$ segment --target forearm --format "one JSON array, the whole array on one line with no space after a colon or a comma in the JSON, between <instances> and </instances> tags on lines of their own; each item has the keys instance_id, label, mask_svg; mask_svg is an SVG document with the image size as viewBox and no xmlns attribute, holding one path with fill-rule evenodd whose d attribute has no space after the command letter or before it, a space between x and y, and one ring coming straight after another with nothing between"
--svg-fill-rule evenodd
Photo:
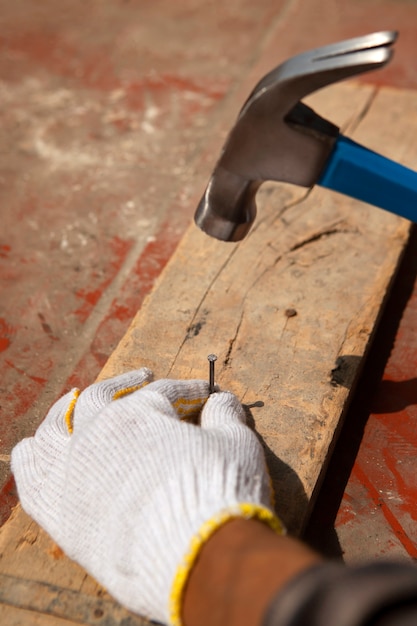
<instances>
[{"instance_id":1,"label":"forearm","mask_svg":"<svg viewBox=\"0 0 417 626\"><path fill-rule=\"evenodd\" d=\"M276 535L260 522L240 519L226 524L205 545L191 574L185 594L183 616L184 626L306 626L326 626L339 623L342 616L344 626L414 626L417 622L417 568L411 564L379 561L354 567L347 567L340 563L326 562L308 548L296 540Z\"/></svg>"},{"instance_id":2,"label":"forearm","mask_svg":"<svg viewBox=\"0 0 417 626\"><path fill-rule=\"evenodd\" d=\"M191 573L185 593L184 601L183 616L185 626L259 626L269 604L276 593L290 580L299 573L322 561L321 557L296 540L291 538L277 535L262 523L254 520L235 519L218 530L203 548Z\"/></svg>"}]
</instances>

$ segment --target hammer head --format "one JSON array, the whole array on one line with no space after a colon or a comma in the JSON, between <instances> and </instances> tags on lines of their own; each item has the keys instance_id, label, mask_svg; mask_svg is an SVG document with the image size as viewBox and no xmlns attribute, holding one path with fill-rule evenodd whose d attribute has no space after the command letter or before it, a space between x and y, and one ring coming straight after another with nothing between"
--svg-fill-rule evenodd
<instances>
[{"instance_id":1,"label":"hammer head","mask_svg":"<svg viewBox=\"0 0 417 626\"><path fill-rule=\"evenodd\" d=\"M338 127L318 115L300 101L303 97L325 86L357 74L384 66L392 56L391 46L396 39L397 33L384 31L322 47L293 57L267 74L256 86L244 104L223 148L219 159L195 214L195 222L207 234L225 241L237 241L243 239L249 231L256 215L256 193L260 185L267 180L287 182L307 187L313 186L322 173L339 133Z\"/></svg>"}]
</instances>

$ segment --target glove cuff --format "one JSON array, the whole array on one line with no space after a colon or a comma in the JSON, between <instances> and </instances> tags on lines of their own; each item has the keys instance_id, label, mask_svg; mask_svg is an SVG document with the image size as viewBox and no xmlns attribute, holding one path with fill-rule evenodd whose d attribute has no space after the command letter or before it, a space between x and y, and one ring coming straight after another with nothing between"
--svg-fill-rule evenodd
<instances>
[{"instance_id":1,"label":"glove cuff","mask_svg":"<svg viewBox=\"0 0 417 626\"><path fill-rule=\"evenodd\" d=\"M183 596L184 590L193 566L203 546L220 527L230 520L238 518L251 519L256 519L266 524L279 535L286 535L286 530L280 519L269 509L258 504L248 503L239 503L237 505L224 509L208 520L201 526L197 534L192 537L190 544L189 549L182 562L178 567L175 574L171 590L169 601L170 624L173 626L182 626L181 616Z\"/></svg>"}]
</instances>

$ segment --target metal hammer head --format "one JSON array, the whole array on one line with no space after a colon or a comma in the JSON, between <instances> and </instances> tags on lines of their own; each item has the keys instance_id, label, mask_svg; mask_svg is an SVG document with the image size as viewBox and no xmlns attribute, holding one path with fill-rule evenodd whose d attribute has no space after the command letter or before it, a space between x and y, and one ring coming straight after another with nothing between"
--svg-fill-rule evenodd
<instances>
[{"instance_id":1,"label":"metal hammer head","mask_svg":"<svg viewBox=\"0 0 417 626\"><path fill-rule=\"evenodd\" d=\"M392 32L378 32L365 36L356 38L319 48L293 57L267 74L256 86L241 109L238 118L227 139L217 164L195 214L195 220L198 226L209 235L225 241L237 241L243 239L250 229L256 215L255 194L263 181L270 180L287 182L307 187L313 186L322 172L339 133L338 127L318 115L300 101L303 97L325 86L360 73L384 66L392 56L392 46L398 33Z\"/></svg>"}]
</instances>

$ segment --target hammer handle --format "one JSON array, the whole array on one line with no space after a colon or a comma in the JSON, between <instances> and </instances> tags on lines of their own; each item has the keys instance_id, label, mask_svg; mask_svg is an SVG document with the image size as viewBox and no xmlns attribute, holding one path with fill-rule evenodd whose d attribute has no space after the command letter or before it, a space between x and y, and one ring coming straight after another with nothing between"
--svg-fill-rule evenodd
<instances>
[{"instance_id":1,"label":"hammer handle","mask_svg":"<svg viewBox=\"0 0 417 626\"><path fill-rule=\"evenodd\" d=\"M321 186L332 189L341 193L384 209L417 223L417 173L366 148L343 136L339 135L328 161L325 170L317 182Z\"/></svg>"}]
</instances>

